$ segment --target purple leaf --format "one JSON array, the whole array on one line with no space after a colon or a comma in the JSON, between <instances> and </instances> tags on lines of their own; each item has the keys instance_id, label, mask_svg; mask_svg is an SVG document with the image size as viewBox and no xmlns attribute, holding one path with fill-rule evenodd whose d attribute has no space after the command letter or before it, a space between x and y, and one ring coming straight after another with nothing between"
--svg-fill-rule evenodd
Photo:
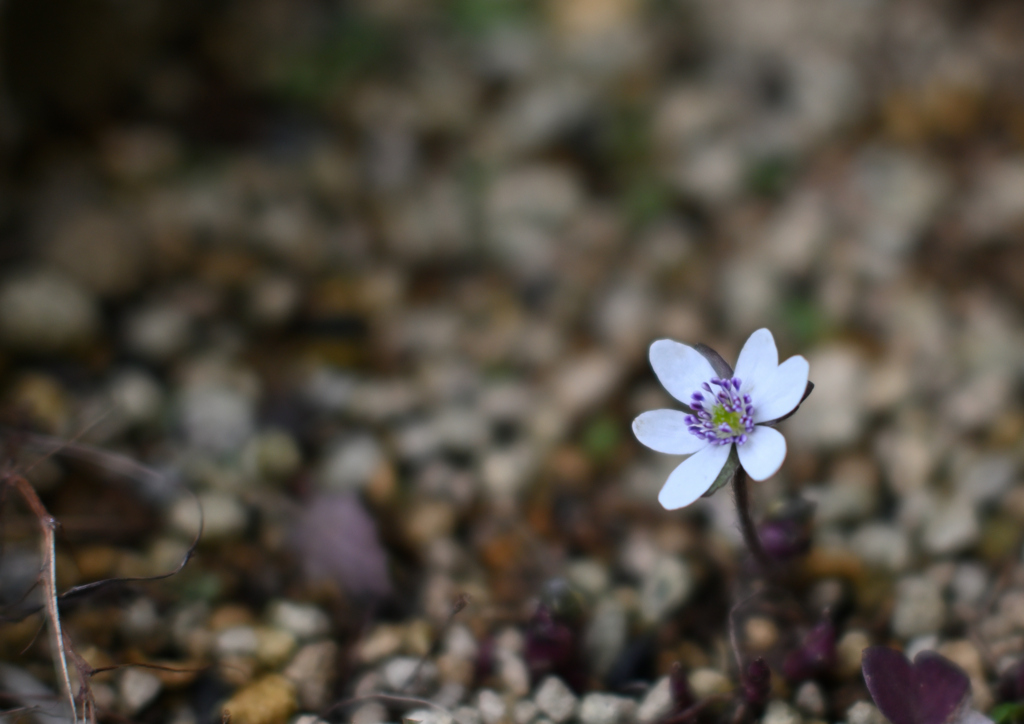
<instances>
[{"instance_id":1,"label":"purple leaf","mask_svg":"<svg viewBox=\"0 0 1024 724\"><path fill-rule=\"evenodd\" d=\"M867 687L880 711L894 724L949 724L968 706L971 692L969 678L958 666L936 652L926 651L919 653L912 664L902 653L882 646L874 646L865 650L862 659L862 669Z\"/></svg>"},{"instance_id":2,"label":"purple leaf","mask_svg":"<svg viewBox=\"0 0 1024 724\"><path fill-rule=\"evenodd\" d=\"M334 582L349 594L358 598L382 598L392 592L386 553L379 541L375 523L356 496L349 494L323 494L313 498L306 503L291 532L292 547L299 556L307 577L313 580L326 580Z\"/></svg>"},{"instance_id":3,"label":"purple leaf","mask_svg":"<svg viewBox=\"0 0 1024 724\"><path fill-rule=\"evenodd\" d=\"M917 721L921 724L944 724L950 721L968 702L971 692L969 677L957 665L934 651L923 651L916 656L914 662L915 683L917 691Z\"/></svg>"},{"instance_id":4,"label":"purple leaf","mask_svg":"<svg viewBox=\"0 0 1024 724\"><path fill-rule=\"evenodd\" d=\"M884 646L871 646L862 653L862 671L866 685L877 707L894 724L917 724L915 713L915 691L913 669L909 660L900 652Z\"/></svg>"}]
</instances>

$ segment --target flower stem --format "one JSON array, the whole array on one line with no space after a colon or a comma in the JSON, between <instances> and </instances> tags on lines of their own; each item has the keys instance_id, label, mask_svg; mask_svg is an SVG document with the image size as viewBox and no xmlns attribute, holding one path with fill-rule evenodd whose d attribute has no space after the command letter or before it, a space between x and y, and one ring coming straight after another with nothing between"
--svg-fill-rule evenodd
<instances>
[{"instance_id":1,"label":"flower stem","mask_svg":"<svg viewBox=\"0 0 1024 724\"><path fill-rule=\"evenodd\" d=\"M741 466L737 471L733 481L733 488L736 507L738 514L741 530L745 543L765 574L769 573L774 567L774 563L761 544L750 510L750 504L747 483L747 475Z\"/></svg>"}]
</instances>

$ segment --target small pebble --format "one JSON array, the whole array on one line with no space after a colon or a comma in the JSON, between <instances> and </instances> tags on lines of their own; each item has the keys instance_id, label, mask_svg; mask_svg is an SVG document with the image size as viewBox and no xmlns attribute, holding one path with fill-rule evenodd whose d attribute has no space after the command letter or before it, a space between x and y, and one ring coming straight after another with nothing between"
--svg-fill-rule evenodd
<instances>
[{"instance_id":1,"label":"small pebble","mask_svg":"<svg viewBox=\"0 0 1024 724\"><path fill-rule=\"evenodd\" d=\"M507 706L503 697L496 692L490 689L482 689L477 693L476 702L476 707L482 718L484 724L500 724L505 718L507 710Z\"/></svg>"},{"instance_id":2,"label":"small pebble","mask_svg":"<svg viewBox=\"0 0 1024 724\"><path fill-rule=\"evenodd\" d=\"M336 674L337 662L339 652L337 644L331 640L308 644L302 647L282 673L295 685L300 705L307 710L321 710L328 704Z\"/></svg>"},{"instance_id":3,"label":"small pebble","mask_svg":"<svg viewBox=\"0 0 1024 724\"><path fill-rule=\"evenodd\" d=\"M637 708L637 703L633 699L606 693L592 692L585 695L579 707L578 717L581 724L624 724L632 720Z\"/></svg>"},{"instance_id":4,"label":"small pebble","mask_svg":"<svg viewBox=\"0 0 1024 724\"><path fill-rule=\"evenodd\" d=\"M457 724L484 724L479 711L473 707L466 706L462 706L457 708L453 711L454 719ZM382 719L381 722L386 721Z\"/></svg>"},{"instance_id":5,"label":"small pebble","mask_svg":"<svg viewBox=\"0 0 1024 724\"><path fill-rule=\"evenodd\" d=\"M639 724L652 724L668 714L672 709L674 705L671 687L671 682L668 676L664 676L656 682L654 686L650 688L638 708L636 717Z\"/></svg>"},{"instance_id":6,"label":"small pebble","mask_svg":"<svg viewBox=\"0 0 1024 724\"><path fill-rule=\"evenodd\" d=\"M270 674L246 686L232 696L224 706L224 713L230 717L232 724L284 724L297 708L295 686L283 676L276 674Z\"/></svg>"},{"instance_id":7,"label":"small pebble","mask_svg":"<svg viewBox=\"0 0 1024 724\"><path fill-rule=\"evenodd\" d=\"M370 702L362 705L353 712L350 720L352 724L380 724L389 720L387 708L383 705L377 702Z\"/></svg>"},{"instance_id":8,"label":"small pebble","mask_svg":"<svg viewBox=\"0 0 1024 724\"><path fill-rule=\"evenodd\" d=\"M300 640L307 640L328 635L331 628L330 618L323 611L315 606L282 600L271 603L268 618L272 625L290 633Z\"/></svg>"},{"instance_id":9,"label":"small pebble","mask_svg":"<svg viewBox=\"0 0 1024 724\"><path fill-rule=\"evenodd\" d=\"M939 586L930 579L920 576L904 577L897 583L895 604L891 623L894 634L903 638L909 638L938 631L945 620L945 606Z\"/></svg>"},{"instance_id":10,"label":"small pebble","mask_svg":"<svg viewBox=\"0 0 1024 724\"><path fill-rule=\"evenodd\" d=\"M693 582L689 567L684 560L671 556L662 556L641 583L640 610L645 621L652 624L660 621L664 616L684 603L693 591Z\"/></svg>"},{"instance_id":11,"label":"small pebble","mask_svg":"<svg viewBox=\"0 0 1024 724\"><path fill-rule=\"evenodd\" d=\"M159 677L152 673L135 668L128 667L123 673L119 680L118 691L123 711L130 716L136 714L142 710L158 696L162 687Z\"/></svg>"},{"instance_id":12,"label":"small pebble","mask_svg":"<svg viewBox=\"0 0 1024 724\"><path fill-rule=\"evenodd\" d=\"M534 696L534 701L540 710L556 724L560 724L570 719L576 711L578 701L576 696L562 680L555 676L548 676L540 684Z\"/></svg>"},{"instance_id":13,"label":"small pebble","mask_svg":"<svg viewBox=\"0 0 1024 724\"><path fill-rule=\"evenodd\" d=\"M513 707L512 718L514 724L530 724L537 716L539 712L539 707L531 700L525 699L517 702Z\"/></svg>"},{"instance_id":14,"label":"small pebble","mask_svg":"<svg viewBox=\"0 0 1024 724\"><path fill-rule=\"evenodd\" d=\"M726 693L732 689L732 684L728 678L717 670L709 668L699 668L690 672L688 679L691 691L699 700L718 694Z\"/></svg>"},{"instance_id":15,"label":"small pebble","mask_svg":"<svg viewBox=\"0 0 1024 724\"><path fill-rule=\"evenodd\" d=\"M528 666L521 657L507 651L500 651L498 658L498 674L503 686L506 691L518 697L527 695L530 690L530 678Z\"/></svg>"},{"instance_id":16,"label":"small pebble","mask_svg":"<svg viewBox=\"0 0 1024 724\"><path fill-rule=\"evenodd\" d=\"M846 713L846 720L847 724L887 724L887 720L874 705L864 701L858 701L849 708Z\"/></svg>"},{"instance_id":17,"label":"small pebble","mask_svg":"<svg viewBox=\"0 0 1024 724\"><path fill-rule=\"evenodd\" d=\"M813 681L805 681L797 690L794 700L794 702L798 709L811 717L820 718L824 717L826 712L826 704L825 695L820 685Z\"/></svg>"},{"instance_id":18,"label":"small pebble","mask_svg":"<svg viewBox=\"0 0 1024 724\"><path fill-rule=\"evenodd\" d=\"M203 541L208 542L233 538L241 534L249 524L249 512L237 497L231 494L214 491L207 491L198 495L198 503L202 510ZM200 517L196 499L191 496L186 496L179 499L173 506L170 513L170 523L175 529L188 538L194 537L199 529Z\"/></svg>"},{"instance_id":19,"label":"small pebble","mask_svg":"<svg viewBox=\"0 0 1024 724\"><path fill-rule=\"evenodd\" d=\"M866 632L854 629L845 633L837 643L837 671L843 678L852 678L860 674L863 651L874 643Z\"/></svg>"},{"instance_id":20,"label":"small pebble","mask_svg":"<svg viewBox=\"0 0 1024 724\"><path fill-rule=\"evenodd\" d=\"M801 724L802 719L798 711L785 702L780 700L772 700L767 706L764 716L762 717L761 724Z\"/></svg>"},{"instance_id":21,"label":"small pebble","mask_svg":"<svg viewBox=\"0 0 1024 724\"><path fill-rule=\"evenodd\" d=\"M744 623L744 633L745 641L752 651L759 652L765 652L775 645L779 637L778 627L771 619L761 616L753 616Z\"/></svg>"},{"instance_id":22,"label":"small pebble","mask_svg":"<svg viewBox=\"0 0 1024 724\"><path fill-rule=\"evenodd\" d=\"M451 715L433 708L423 708L408 712L402 716L402 722L419 722L419 724L454 724Z\"/></svg>"},{"instance_id":23,"label":"small pebble","mask_svg":"<svg viewBox=\"0 0 1024 724\"><path fill-rule=\"evenodd\" d=\"M34 270L17 273L0 283L0 339L7 346L32 352L51 353L79 345L89 340L98 330L100 322L97 301L82 288L61 274L46 270Z\"/></svg>"},{"instance_id":24,"label":"small pebble","mask_svg":"<svg viewBox=\"0 0 1024 724\"><path fill-rule=\"evenodd\" d=\"M372 629L358 644L356 650L357 659L364 664L374 664L398 653L403 643L403 632L401 626L388 624L381 624Z\"/></svg>"}]
</instances>

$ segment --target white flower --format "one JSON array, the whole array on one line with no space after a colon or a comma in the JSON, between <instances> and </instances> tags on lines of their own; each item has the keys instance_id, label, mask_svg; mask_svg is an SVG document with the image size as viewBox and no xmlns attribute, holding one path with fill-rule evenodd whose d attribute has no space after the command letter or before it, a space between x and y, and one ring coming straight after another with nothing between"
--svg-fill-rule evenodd
<instances>
[{"instance_id":1,"label":"white flower","mask_svg":"<svg viewBox=\"0 0 1024 724\"><path fill-rule=\"evenodd\" d=\"M633 431L639 441L655 451L669 454L690 455L670 475L659 495L659 502L667 509L677 509L690 504L709 490L719 477L735 448L739 463L755 481L765 480L779 470L786 454L786 441L778 431L765 425L788 415L799 405L808 389L809 364L802 356L791 357L780 365L774 338L768 329L760 329L753 333L742 348L734 373L713 353L718 372L700 350L671 340L658 340L650 346L650 361L658 379L671 395L693 409L690 413L666 409L643 413L633 421Z\"/></svg>"}]
</instances>

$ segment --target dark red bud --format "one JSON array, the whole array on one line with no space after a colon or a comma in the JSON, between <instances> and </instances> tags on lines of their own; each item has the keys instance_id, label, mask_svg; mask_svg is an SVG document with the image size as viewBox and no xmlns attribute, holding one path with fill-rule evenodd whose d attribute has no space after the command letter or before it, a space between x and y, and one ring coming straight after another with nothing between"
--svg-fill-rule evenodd
<instances>
[{"instance_id":1,"label":"dark red bud","mask_svg":"<svg viewBox=\"0 0 1024 724\"><path fill-rule=\"evenodd\" d=\"M767 704L771 691L771 671L764 659L759 657L748 665L743 681L743 694L745 702L751 706L757 708L763 707Z\"/></svg>"},{"instance_id":2,"label":"dark red bud","mask_svg":"<svg viewBox=\"0 0 1024 724\"><path fill-rule=\"evenodd\" d=\"M688 680L687 671L679 662L675 662L672 666L669 674L670 688L673 703L676 711L683 711L696 703L696 698L691 691Z\"/></svg>"},{"instance_id":3,"label":"dark red bud","mask_svg":"<svg viewBox=\"0 0 1024 724\"><path fill-rule=\"evenodd\" d=\"M834 664L836 657L836 630L831 621L825 620L814 627L805 637L799 647L788 654L783 665L783 674L789 680L795 682L813 678L829 670Z\"/></svg>"}]
</instances>

